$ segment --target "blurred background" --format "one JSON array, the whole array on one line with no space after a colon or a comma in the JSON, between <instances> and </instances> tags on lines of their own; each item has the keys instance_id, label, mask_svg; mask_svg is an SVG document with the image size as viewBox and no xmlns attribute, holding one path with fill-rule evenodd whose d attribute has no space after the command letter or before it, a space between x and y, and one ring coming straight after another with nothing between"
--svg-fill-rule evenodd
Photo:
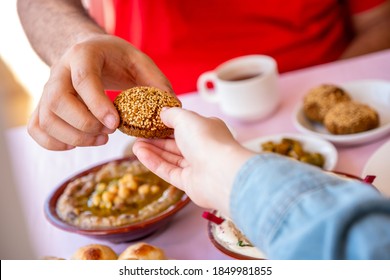
<instances>
[{"instance_id":1,"label":"blurred background","mask_svg":"<svg viewBox=\"0 0 390 280\"><path fill-rule=\"evenodd\" d=\"M40 59L32 49L24 33L18 18L16 7L16 0L9 0L5 1L0 1L0 64L0 99L6 120L5 127L13 127L26 124L29 116L38 101L45 83L49 74L49 68Z\"/></svg>"},{"instance_id":2,"label":"blurred background","mask_svg":"<svg viewBox=\"0 0 390 280\"><path fill-rule=\"evenodd\" d=\"M0 232L0 259L35 259L27 230L25 218L22 212L22 205L14 183L14 178L10 175L13 171L12 167L10 163L6 146L6 138L3 133L5 129L25 125L32 111L39 99L42 89L49 74L49 69L32 50L24 34L17 15L16 6L16 0L0 1L0 53L0 178L2 178L0 205L0 219L1 223ZM12 208L12 216L8 213ZM19 246L14 246L16 240Z\"/></svg>"}]
</instances>

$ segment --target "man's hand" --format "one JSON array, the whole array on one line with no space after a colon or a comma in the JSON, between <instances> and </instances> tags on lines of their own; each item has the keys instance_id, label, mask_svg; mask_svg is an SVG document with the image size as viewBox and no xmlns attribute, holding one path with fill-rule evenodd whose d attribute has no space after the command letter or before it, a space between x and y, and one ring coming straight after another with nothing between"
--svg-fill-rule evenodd
<instances>
[{"instance_id":1,"label":"man's hand","mask_svg":"<svg viewBox=\"0 0 390 280\"><path fill-rule=\"evenodd\" d=\"M53 150L64 150L79 146L93 146L106 144L109 134L114 132L119 123L119 117L115 108L105 93L104 89L121 90L138 85L154 86L172 92L171 85L150 58L122 39L109 35L98 35L73 46L56 62L52 65L50 77L44 88L41 99L28 124L28 130L31 136L43 147Z\"/></svg>"}]
</instances>

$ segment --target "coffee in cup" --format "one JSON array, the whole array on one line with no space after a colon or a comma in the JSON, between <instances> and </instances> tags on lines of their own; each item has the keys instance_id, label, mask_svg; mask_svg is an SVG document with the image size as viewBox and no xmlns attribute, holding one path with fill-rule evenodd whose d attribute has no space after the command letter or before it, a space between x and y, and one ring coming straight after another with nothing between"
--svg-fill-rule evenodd
<instances>
[{"instance_id":1,"label":"coffee in cup","mask_svg":"<svg viewBox=\"0 0 390 280\"><path fill-rule=\"evenodd\" d=\"M197 88L199 93L206 101L218 103L225 114L234 118L245 121L252 121L261 119L270 115L277 107L280 102L280 96L278 88L278 73L276 61L271 57L263 55L249 55L238 57L228 61L218 66L215 70L206 72L200 75L197 82ZM208 87L211 83L212 88Z\"/></svg>"}]
</instances>

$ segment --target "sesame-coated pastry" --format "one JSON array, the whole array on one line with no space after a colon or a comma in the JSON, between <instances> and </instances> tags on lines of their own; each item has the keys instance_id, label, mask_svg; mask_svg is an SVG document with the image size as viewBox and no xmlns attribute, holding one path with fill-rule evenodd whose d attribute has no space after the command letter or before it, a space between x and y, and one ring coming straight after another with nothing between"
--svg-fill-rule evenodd
<instances>
[{"instance_id":1,"label":"sesame-coated pastry","mask_svg":"<svg viewBox=\"0 0 390 280\"><path fill-rule=\"evenodd\" d=\"M354 101L337 104L329 110L325 117L324 122L325 127L333 134L349 134L362 132L373 129L379 126L379 116L377 112L372 108L367 105L363 104Z\"/></svg>"},{"instance_id":2,"label":"sesame-coated pastry","mask_svg":"<svg viewBox=\"0 0 390 280\"><path fill-rule=\"evenodd\" d=\"M322 123L326 114L332 107L341 102L350 101L351 97L343 89L331 84L324 84L317 87L311 89L304 98L303 110L307 118L313 121Z\"/></svg>"},{"instance_id":3,"label":"sesame-coated pastry","mask_svg":"<svg viewBox=\"0 0 390 280\"><path fill-rule=\"evenodd\" d=\"M146 138L164 138L169 136L173 133L173 129L169 128L161 121L160 114L162 107L181 107L181 102L170 93L161 90L153 87L144 87L134 87L121 92L114 101L114 104L120 116L120 123L118 129L124 133L132 136Z\"/></svg>"}]
</instances>

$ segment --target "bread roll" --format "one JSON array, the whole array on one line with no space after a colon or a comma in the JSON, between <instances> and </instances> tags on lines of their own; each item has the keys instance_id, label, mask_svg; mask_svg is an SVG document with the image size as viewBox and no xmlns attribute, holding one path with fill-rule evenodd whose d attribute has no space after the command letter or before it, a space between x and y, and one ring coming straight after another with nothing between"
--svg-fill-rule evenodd
<instances>
[{"instance_id":1,"label":"bread roll","mask_svg":"<svg viewBox=\"0 0 390 280\"><path fill-rule=\"evenodd\" d=\"M105 245L95 244L91 244L79 248L74 254L72 257L73 260L116 260L118 257L116 253L109 247Z\"/></svg>"},{"instance_id":2,"label":"bread roll","mask_svg":"<svg viewBox=\"0 0 390 280\"><path fill-rule=\"evenodd\" d=\"M165 260L167 259L163 250L159 248L149 244L142 242L128 246L120 255L119 254L118 260Z\"/></svg>"}]
</instances>

